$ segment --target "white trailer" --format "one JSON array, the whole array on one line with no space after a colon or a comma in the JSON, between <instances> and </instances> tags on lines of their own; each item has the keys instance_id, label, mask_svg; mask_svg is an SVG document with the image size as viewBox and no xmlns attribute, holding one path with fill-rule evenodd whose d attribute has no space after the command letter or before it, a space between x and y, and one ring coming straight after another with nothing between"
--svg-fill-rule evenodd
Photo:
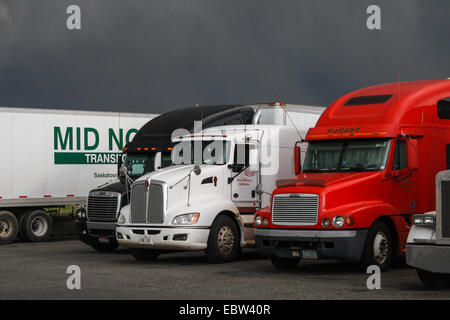
<instances>
[{"instance_id":1,"label":"white trailer","mask_svg":"<svg viewBox=\"0 0 450 320\"><path fill-rule=\"evenodd\" d=\"M0 107L0 134L2 145L0 164L2 175L0 182L0 244L13 242L19 233L24 240L43 241L51 234L52 226L51 218L42 208L84 203L90 190L117 177L117 161L123 147L146 122L157 115L153 114L78 111Z\"/></svg>"},{"instance_id":2,"label":"white trailer","mask_svg":"<svg viewBox=\"0 0 450 320\"><path fill-rule=\"evenodd\" d=\"M234 260L242 247L254 245L253 224L253 216L256 211L270 204L271 194L257 191L264 190L270 192L275 189L277 180L291 177L295 175L294 157L300 161L301 157L296 144L305 136L307 129L314 126L324 108L292 105L282 106L278 104L274 106L258 105L251 125L232 125L220 128L210 128L196 134L177 137L178 144L173 147L172 154L173 166L142 176L133 183L130 204L123 208L119 217L116 232L118 243L129 248L134 257L139 260L152 260L164 251L193 250L205 250L210 261L216 262Z\"/></svg>"}]
</instances>

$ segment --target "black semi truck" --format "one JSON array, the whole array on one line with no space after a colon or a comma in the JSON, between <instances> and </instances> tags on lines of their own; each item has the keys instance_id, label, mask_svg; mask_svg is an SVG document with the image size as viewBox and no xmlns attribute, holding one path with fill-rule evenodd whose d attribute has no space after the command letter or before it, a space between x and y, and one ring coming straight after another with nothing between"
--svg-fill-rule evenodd
<instances>
[{"instance_id":1,"label":"black semi truck","mask_svg":"<svg viewBox=\"0 0 450 320\"><path fill-rule=\"evenodd\" d=\"M192 133L204 128L237 124L251 124L255 111L254 106L246 105L220 105L218 106L201 106L189 107L169 112L152 119L139 130L131 141L126 144L118 164L119 179L113 180L106 184L90 191L88 198L87 205L78 208L75 220L80 240L89 245L100 252L113 252L118 246L115 235L116 222L121 208L128 204L130 193L129 183L127 184L126 179L134 180L149 172L171 165L171 151L173 146L171 137L174 130L183 129ZM120 178L120 172L122 165L127 171L127 178Z\"/></svg>"}]
</instances>

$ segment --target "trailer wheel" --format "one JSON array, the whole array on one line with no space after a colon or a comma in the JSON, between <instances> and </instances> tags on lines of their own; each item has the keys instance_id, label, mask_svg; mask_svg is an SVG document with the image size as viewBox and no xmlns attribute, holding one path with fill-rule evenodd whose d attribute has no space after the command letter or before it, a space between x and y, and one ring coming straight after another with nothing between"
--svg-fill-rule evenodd
<instances>
[{"instance_id":1,"label":"trailer wheel","mask_svg":"<svg viewBox=\"0 0 450 320\"><path fill-rule=\"evenodd\" d=\"M20 236L24 241L41 242L47 240L52 233L53 227L53 220L50 215L46 213L42 210L33 210L27 212L21 217L20 222Z\"/></svg>"},{"instance_id":2,"label":"trailer wheel","mask_svg":"<svg viewBox=\"0 0 450 320\"><path fill-rule=\"evenodd\" d=\"M0 211L0 244L7 244L11 243L17 238L19 226L16 217L11 212L7 211Z\"/></svg>"},{"instance_id":3,"label":"trailer wheel","mask_svg":"<svg viewBox=\"0 0 450 320\"><path fill-rule=\"evenodd\" d=\"M216 263L234 261L240 252L240 237L239 230L232 218L222 215L215 219L210 231L206 253L207 259L211 262Z\"/></svg>"},{"instance_id":4,"label":"trailer wheel","mask_svg":"<svg viewBox=\"0 0 450 320\"><path fill-rule=\"evenodd\" d=\"M361 266L364 273L370 265L375 265L379 266L380 270L383 271L387 270L390 265L393 258L394 252L393 240L392 238L391 231L387 225L382 221L376 221L369 230L367 237L365 246L361 262Z\"/></svg>"},{"instance_id":5,"label":"trailer wheel","mask_svg":"<svg viewBox=\"0 0 450 320\"><path fill-rule=\"evenodd\" d=\"M92 246L96 251L104 253L111 253L115 251L118 247L119 245L115 243L111 244L99 244L101 243L97 244L92 245Z\"/></svg>"},{"instance_id":6,"label":"trailer wheel","mask_svg":"<svg viewBox=\"0 0 450 320\"><path fill-rule=\"evenodd\" d=\"M278 269L283 270L295 269L298 265L299 264L301 259L299 258L287 258L275 257L270 258L272 265Z\"/></svg>"},{"instance_id":7,"label":"trailer wheel","mask_svg":"<svg viewBox=\"0 0 450 320\"><path fill-rule=\"evenodd\" d=\"M417 273L420 280L425 287L433 289L441 289L450 288L450 275L446 274L433 273L425 270L419 269L417 269Z\"/></svg>"},{"instance_id":8,"label":"trailer wheel","mask_svg":"<svg viewBox=\"0 0 450 320\"><path fill-rule=\"evenodd\" d=\"M141 261L152 261L156 260L159 255L159 252L155 250L149 249L133 249L129 248L130 252L136 260Z\"/></svg>"}]
</instances>

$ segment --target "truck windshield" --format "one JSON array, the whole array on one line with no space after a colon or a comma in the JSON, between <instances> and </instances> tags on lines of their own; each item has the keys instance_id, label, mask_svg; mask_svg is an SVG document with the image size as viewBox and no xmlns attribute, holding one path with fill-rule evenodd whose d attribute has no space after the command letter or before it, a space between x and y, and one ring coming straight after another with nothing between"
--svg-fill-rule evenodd
<instances>
[{"instance_id":1,"label":"truck windshield","mask_svg":"<svg viewBox=\"0 0 450 320\"><path fill-rule=\"evenodd\" d=\"M152 153L148 154L122 154L122 165L126 167L128 175L134 177L139 177L147 173L154 171L155 162L155 157L156 153ZM161 165L163 168L172 165L171 157L170 153L166 153L162 153L161 158Z\"/></svg>"},{"instance_id":2,"label":"truck windshield","mask_svg":"<svg viewBox=\"0 0 450 320\"><path fill-rule=\"evenodd\" d=\"M174 146L172 153L172 164L197 164L220 165L227 163L229 158L230 141L216 140L214 141L183 141Z\"/></svg>"},{"instance_id":3,"label":"truck windshield","mask_svg":"<svg viewBox=\"0 0 450 320\"><path fill-rule=\"evenodd\" d=\"M122 154L122 164L127 168L127 172L129 176L141 176L148 172L154 171L154 165L155 153L150 154Z\"/></svg>"},{"instance_id":4,"label":"truck windshield","mask_svg":"<svg viewBox=\"0 0 450 320\"><path fill-rule=\"evenodd\" d=\"M310 142L308 148L304 164L303 172L350 172L373 171L377 171L385 169L390 145L390 139L350 139L348 140L336 140L314 141Z\"/></svg>"}]
</instances>

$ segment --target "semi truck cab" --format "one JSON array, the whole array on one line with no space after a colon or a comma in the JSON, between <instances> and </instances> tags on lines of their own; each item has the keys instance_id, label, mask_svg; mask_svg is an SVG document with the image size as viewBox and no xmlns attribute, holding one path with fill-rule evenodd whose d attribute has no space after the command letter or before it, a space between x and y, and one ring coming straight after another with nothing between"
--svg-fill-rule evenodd
<instances>
[{"instance_id":1,"label":"semi truck cab","mask_svg":"<svg viewBox=\"0 0 450 320\"><path fill-rule=\"evenodd\" d=\"M322 108L300 107L294 112L289 112L293 118L306 118L312 116L306 127L294 128L287 118L285 109L279 105L267 108L261 107L255 112L254 123L250 125L232 125L222 128L210 128L197 134L182 136L175 139L176 144L172 151L172 166L144 176L132 183L131 203L122 209L116 229L118 244L129 248L133 256L139 260L152 260L162 253L184 250L205 250L207 258L213 262L226 262L236 258L243 246L254 246L253 225L253 214L260 208L269 204L270 196L256 193L258 184L268 191L276 187L274 181L294 175L294 146L299 137L299 131L304 134L307 127L314 124L321 112Z\"/></svg>"},{"instance_id":2,"label":"semi truck cab","mask_svg":"<svg viewBox=\"0 0 450 320\"><path fill-rule=\"evenodd\" d=\"M378 265L381 270L386 270L396 255L405 252L406 238L411 227L413 214L424 213L434 209L434 191L432 187L435 173L446 168L449 158L450 131L447 100L450 95L450 80L438 80L398 83L373 86L355 91L338 99L328 107L315 126L309 130L306 137L308 148L302 172L294 178L277 181L278 188L273 192L271 205L257 212L255 216L255 236L258 252L271 259L273 265L278 268L295 268L302 259L334 258L359 263L365 271L369 265Z\"/></svg>"}]
</instances>

